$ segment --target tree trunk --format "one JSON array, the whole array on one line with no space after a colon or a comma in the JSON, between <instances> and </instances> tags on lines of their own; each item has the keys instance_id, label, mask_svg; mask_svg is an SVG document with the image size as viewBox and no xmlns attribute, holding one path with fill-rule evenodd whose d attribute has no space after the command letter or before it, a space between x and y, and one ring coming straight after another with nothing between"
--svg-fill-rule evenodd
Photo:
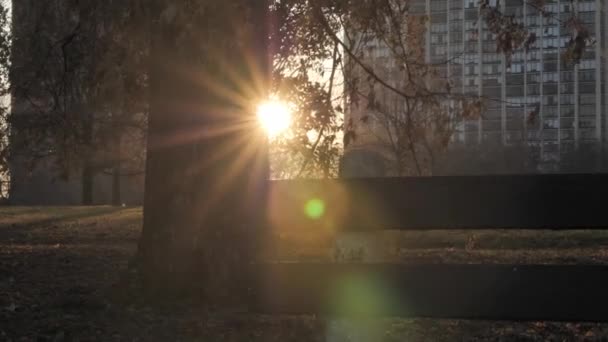
<instances>
[{"instance_id":1,"label":"tree trunk","mask_svg":"<svg viewBox=\"0 0 608 342\"><path fill-rule=\"evenodd\" d=\"M112 206L118 206L122 205L121 192L121 174L120 161L116 161L114 166L112 170Z\"/></svg>"},{"instance_id":2,"label":"tree trunk","mask_svg":"<svg viewBox=\"0 0 608 342\"><path fill-rule=\"evenodd\" d=\"M86 148L86 152L84 158L82 172L82 205L93 205L93 193L94 173L92 153L93 153L93 123L94 119L92 114L89 109L85 109L83 115L84 115L83 122L83 133L84 139L83 143Z\"/></svg>"},{"instance_id":3,"label":"tree trunk","mask_svg":"<svg viewBox=\"0 0 608 342\"><path fill-rule=\"evenodd\" d=\"M94 177L92 168L89 161L87 160L83 168L82 173L82 205L93 205L93 187Z\"/></svg>"},{"instance_id":4,"label":"tree trunk","mask_svg":"<svg viewBox=\"0 0 608 342\"><path fill-rule=\"evenodd\" d=\"M268 172L266 140L261 138L251 107L236 101L249 96L253 102L264 93L250 94L246 90L266 88L266 31L259 28L255 37L229 36L214 39L204 32L199 36L191 36L190 41L177 45L176 33L186 24L179 22L168 24L161 21L154 30L153 61L151 76L151 105L147 153L144 210L144 224L136 261L146 291L158 300L176 295L195 295L209 301L239 301L246 291L247 277L253 256L254 238L259 235L257 229L264 220ZM245 25L240 11L232 11L231 18L222 18L238 27ZM248 0L250 4L257 4L257 20L263 20L266 8L260 0ZM247 68L251 64L250 56L257 56L257 74ZM212 54L200 56L201 41ZM235 43L241 43L247 51L234 50ZM227 76L234 74L241 76L238 84ZM243 96L225 97L226 91ZM268 26L260 23L257 28ZM225 91L217 92L218 87Z\"/></svg>"},{"instance_id":5,"label":"tree trunk","mask_svg":"<svg viewBox=\"0 0 608 342\"><path fill-rule=\"evenodd\" d=\"M114 125L115 129L114 138L114 149L112 173L112 202L111 202L113 206L122 206L121 191L121 162L123 157L122 152L122 140L119 129L119 123L115 122Z\"/></svg>"}]
</instances>

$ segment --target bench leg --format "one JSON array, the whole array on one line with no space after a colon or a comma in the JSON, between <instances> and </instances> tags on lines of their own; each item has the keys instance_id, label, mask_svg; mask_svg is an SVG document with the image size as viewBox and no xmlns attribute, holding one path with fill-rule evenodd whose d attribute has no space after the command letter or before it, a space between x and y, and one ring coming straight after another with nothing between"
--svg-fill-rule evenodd
<instances>
[{"instance_id":1,"label":"bench leg","mask_svg":"<svg viewBox=\"0 0 608 342\"><path fill-rule=\"evenodd\" d=\"M333 253L334 257L334 262L360 262L367 263L386 262L390 257L390 248L387 248L387 242L382 233L348 232L350 233L339 233L335 240ZM384 320L380 318L351 318L329 317L327 323L326 342L371 342L383 340L388 323Z\"/></svg>"}]
</instances>

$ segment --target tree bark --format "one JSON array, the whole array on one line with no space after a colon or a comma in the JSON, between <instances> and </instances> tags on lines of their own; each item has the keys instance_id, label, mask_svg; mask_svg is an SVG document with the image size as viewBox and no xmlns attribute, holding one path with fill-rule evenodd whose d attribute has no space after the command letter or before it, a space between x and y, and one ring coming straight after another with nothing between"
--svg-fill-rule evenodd
<instances>
[{"instance_id":1,"label":"tree bark","mask_svg":"<svg viewBox=\"0 0 608 342\"><path fill-rule=\"evenodd\" d=\"M121 134L119 128L120 124L116 115L113 118L114 121L113 126L115 127L113 140L114 146L113 160L112 173L112 202L111 202L113 206L122 206L121 189L121 166L123 158L122 147L122 139Z\"/></svg>"},{"instance_id":2,"label":"tree bark","mask_svg":"<svg viewBox=\"0 0 608 342\"><path fill-rule=\"evenodd\" d=\"M93 114L87 109L85 109L83 115L83 142L86 149L83 162L82 175L82 205L93 205L93 195L94 171L92 154L93 152L93 128L94 122Z\"/></svg>"},{"instance_id":3,"label":"tree bark","mask_svg":"<svg viewBox=\"0 0 608 342\"><path fill-rule=\"evenodd\" d=\"M114 166L112 170L112 206L118 206L122 205L121 192L121 172L120 161L116 161Z\"/></svg>"},{"instance_id":4,"label":"tree bark","mask_svg":"<svg viewBox=\"0 0 608 342\"><path fill-rule=\"evenodd\" d=\"M89 160L86 160L82 172L82 205L93 205L93 187L94 177L92 168Z\"/></svg>"},{"instance_id":5,"label":"tree bark","mask_svg":"<svg viewBox=\"0 0 608 342\"><path fill-rule=\"evenodd\" d=\"M231 36L212 39L202 31L200 36L191 36L190 41L176 45L176 35L186 24L178 22L169 24L161 22L155 26L151 78L151 108L149 120L144 207L144 223L136 263L146 290L158 300L180 295L196 296L211 302L239 301L246 292L255 238L264 220L267 191L268 163L266 140L261 138L251 107L236 100L249 97L254 101L265 92L267 75L266 31L257 29L253 37ZM264 20L266 8L260 0L249 0L249 4L257 4L256 20ZM243 25L241 13L233 12L234 18L224 18L239 27ZM202 57L196 48L201 46L201 41L211 53ZM233 42L244 47L242 52L224 43ZM251 56L256 56L254 64L258 72L249 69ZM246 93L252 88L263 90L257 94ZM239 75L239 82L235 81L227 75ZM225 93L238 94L238 97L225 97ZM268 27L263 22L259 27Z\"/></svg>"}]
</instances>

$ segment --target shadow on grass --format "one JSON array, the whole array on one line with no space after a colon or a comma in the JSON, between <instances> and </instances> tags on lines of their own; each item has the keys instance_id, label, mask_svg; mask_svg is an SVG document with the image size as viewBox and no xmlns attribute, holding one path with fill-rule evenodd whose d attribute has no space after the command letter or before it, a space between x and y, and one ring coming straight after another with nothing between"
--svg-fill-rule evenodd
<instances>
[{"instance_id":1,"label":"shadow on grass","mask_svg":"<svg viewBox=\"0 0 608 342\"><path fill-rule=\"evenodd\" d=\"M91 218L99 216L117 213L123 211L129 210L122 207L92 207L80 210L74 210L74 206L69 208L50 208L45 210L44 208L26 210L22 212L19 212L19 216L24 216L22 221L4 223L0 221L0 235L3 232L9 232L12 230L18 230L22 232L32 229L38 228L42 226L48 226L55 225L69 221ZM28 219L27 214L38 213L46 214L51 217L45 217L38 219Z\"/></svg>"}]
</instances>

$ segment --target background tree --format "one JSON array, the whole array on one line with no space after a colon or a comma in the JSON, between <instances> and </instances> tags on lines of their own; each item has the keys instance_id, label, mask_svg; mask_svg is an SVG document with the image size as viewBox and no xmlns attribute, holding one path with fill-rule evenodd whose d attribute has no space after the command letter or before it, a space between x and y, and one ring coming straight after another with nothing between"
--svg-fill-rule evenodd
<instances>
[{"instance_id":1,"label":"background tree","mask_svg":"<svg viewBox=\"0 0 608 342\"><path fill-rule=\"evenodd\" d=\"M133 161L129 172L143 172L143 148L145 141L147 102L147 59L149 44L147 17L136 1L108 2L83 1L75 2L50 1L30 6L20 6L15 9L33 11L27 14L17 13L20 19L31 20L30 25L14 25L18 39L13 50L12 79L11 91L15 102L11 125L14 133L10 146L12 159L20 158L20 163L29 165L30 171L39 162L51 163L48 167L54 168L59 178L68 179L76 172L81 172L83 204L91 204L93 176L114 169L115 204L119 203L120 164L126 159ZM129 149L125 149L119 141L129 136ZM16 173L13 177L24 176Z\"/></svg>"},{"instance_id":2,"label":"background tree","mask_svg":"<svg viewBox=\"0 0 608 342\"><path fill-rule=\"evenodd\" d=\"M9 171L8 167L9 149L9 130L8 115L10 107L10 102L8 98L9 92L9 77L10 55L12 37L10 30L9 10L6 2L0 0L0 203L6 200L10 184Z\"/></svg>"},{"instance_id":3,"label":"background tree","mask_svg":"<svg viewBox=\"0 0 608 342\"><path fill-rule=\"evenodd\" d=\"M274 3L275 27L272 46L275 52L275 83L293 88L294 82L305 98L314 98L319 91L328 93L330 85L336 86L335 75L341 80L342 97L333 97L324 108L337 130L322 132L321 141L342 135L345 147L353 148L370 143L385 156L391 165L389 173L395 175L416 175L431 174L436 155L445 151L463 121L479 119L489 102L501 102L500 98L461 93L441 71L450 61L432 61L426 59L425 33L428 28L429 17L411 10L412 2L407 0L371 0L365 1L331 0L298 1L281 0ZM478 2L480 16L478 23L484 22L497 41L497 52L505 55L506 67L510 65L511 55L518 50L526 50L537 41L535 35L513 16L502 13L500 1L491 6L488 0ZM307 127L301 124L315 117L314 111L299 111L296 129L302 132L289 137L277 147L298 160L312 160L314 165L321 166L327 153L316 154L314 139L304 137ZM565 20L557 18L565 28L571 32L571 37L562 58L569 63L578 63L583 50L593 44L588 30L574 12ZM546 18L558 16L545 10L545 1L530 0L521 3L536 9ZM312 71L321 76L327 65L339 66L324 83L310 76ZM538 104L529 103L528 121L536 121ZM387 56L375 56L374 45L388 48ZM338 145L329 158L335 166L341 149ZM350 120L346 122L339 121L345 109Z\"/></svg>"}]
</instances>

